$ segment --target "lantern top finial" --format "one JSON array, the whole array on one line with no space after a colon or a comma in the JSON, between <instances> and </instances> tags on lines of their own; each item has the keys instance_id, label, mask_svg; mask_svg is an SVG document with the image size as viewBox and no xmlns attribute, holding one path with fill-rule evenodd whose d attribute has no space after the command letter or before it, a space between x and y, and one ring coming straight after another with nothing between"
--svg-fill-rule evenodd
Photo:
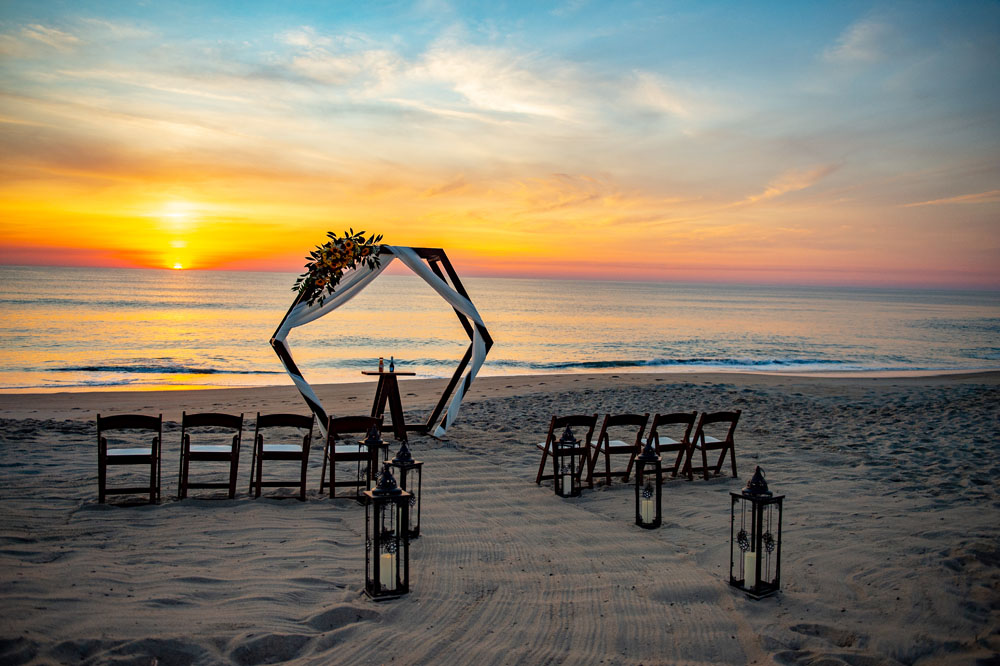
<instances>
[{"instance_id":1,"label":"lantern top finial","mask_svg":"<svg viewBox=\"0 0 1000 666\"><path fill-rule=\"evenodd\" d=\"M370 447L378 446L381 442L381 437L377 425L372 425L365 436L364 444Z\"/></svg>"},{"instance_id":2,"label":"lantern top finial","mask_svg":"<svg viewBox=\"0 0 1000 666\"><path fill-rule=\"evenodd\" d=\"M370 492L375 496L400 495L402 491L398 486L396 481L392 473L390 463L385 462L377 486Z\"/></svg>"},{"instance_id":3,"label":"lantern top finial","mask_svg":"<svg viewBox=\"0 0 1000 666\"><path fill-rule=\"evenodd\" d=\"M407 439L403 439L399 450L392 461L395 464L407 464L415 462L409 449Z\"/></svg>"},{"instance_id":4,"label":"lantern top finial","mask_svg":"<svg viewBox=\"0 0 1000 666\"><path fill-rule=\"evenodd\" d=\"M755 472L742 491L743 495L754 496L770 496L773 494L769 490L761 467L757 465Z\"/></svg>"},{"instance_id":5,"label":"lantern top finial","mask_svg":"<svg viewBox=\"0 0 1000 666\"><path fill-rule=\"evenodd\" d=\"M648 439L641 453L636 459L637 461L648 462L654 462L660 458L653 446L652 439Z\"/></svg>"},{"instance_id":6,"label":"lantern top finial","mask_svg":"<svg viewBox=\"0 0 1000 666\"><path fill-rule=\"evenodd\" d=\"M564 446L574 446L579 443L579 442L573 434L571 428L567 425L559 441L560 444Z\"/></svg>"}]
</instances>

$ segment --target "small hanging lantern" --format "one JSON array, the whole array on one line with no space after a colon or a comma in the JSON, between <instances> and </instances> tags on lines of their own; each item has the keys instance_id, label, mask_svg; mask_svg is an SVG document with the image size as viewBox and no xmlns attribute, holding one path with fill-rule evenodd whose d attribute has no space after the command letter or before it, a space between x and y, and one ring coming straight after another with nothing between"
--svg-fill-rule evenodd
<instances>
[{"instance_id":1,"label":"small hanging lantern","mask_svg":"<svg viewBox=\"0 0 1000 666\"><path fill-rule=\"evenodd\" d=\"M387 450L387 445L382 439L378 428L373 425L368 431L364 440L357 442L368 451L367 462L359 460L357 464L357 472L358 488L373 489L378 482L378 470L380 466L380 451Z\"/></svg>"},{"instance_id":2,"label":"small hanging lantern","mask_svg":"<svg viewBox=\"0 0 1000 666\"><path fill-rule=\"evenodd\" d=\"M398 597L409 592L409 533L410 494L398 487L389 463L385 463L376 488L363 492L366 509L366 538L365 542L366 572L365 592L376 601Z\"/></svg>"},{"instance_id":3,"label":"small hanging lantern","mask_svg":"<svg viewBox=\"0 0 1000 666\"><path fill-rule=\"evenodd\" d=\"M662 493L661 458L656 452L650 439L646 444L642 452L635 458L636 472L635 497L635 524L643 528L650 529L658 528L661 524L661 499Z\"/></svg>"},{"instance_id":4,"label":"small hanging lantern","mask_svg":"<svg viewBox=\"0 0 1000 666\"><path fill-rule=\"evenodd\" d=\"M755 599L768 596L778 591L780 583L781 528L784 496L775 496L769 490L762 471L758 465L753 476L741 493L731 493L731 523L730 584L742 590Z\"/></svg>"},{"instance_id":5,"label":"small hanging lantern","mask_svg":"<svg viewBox=\"0 0 1000 666\"><path fill-rule=\"evenodd\" d=\"M556 495L563 497L576 497L580 495L581 491L579 480L580 475L577 470L577 456L586 452L578 447L580 443L572 433L571 429L568 425L560 438L555 442L552 454L554 466L554 486Z\"/></svg>"},{"instance_id":6,"label":"small hanging lantern","mask_svg":"<svg viewBox=\"0 0 1000 666\"><path fill-rule=\"evenodd\" d=\"M409 538L414 539L419 536L420 528L420 503L422 479L422 471L423 461L414 460L409 449L407 440L404 438L398 452L391 462L391 466L397 468L400 488L405 491L409 492L411 496L409 500L410 510Z\"/></svg>"}]
</instances>

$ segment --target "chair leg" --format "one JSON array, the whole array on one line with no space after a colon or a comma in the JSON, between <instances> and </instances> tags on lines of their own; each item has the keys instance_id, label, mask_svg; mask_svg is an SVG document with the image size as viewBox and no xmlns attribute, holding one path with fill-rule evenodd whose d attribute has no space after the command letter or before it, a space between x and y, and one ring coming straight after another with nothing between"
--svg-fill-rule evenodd
<instances>
[{"instance_id":1,"label":"chair leg","mask_svg":"<svg viewBox=\"0 0 1000 666\"><path fill-rule=\"evenodd\" d=\"M106 463L103 458L99 458L99 503L105 503L106 495Z\"/></svg>"},{"instance_id":2,"label":"chair leg","mask_svg":"<svg viewBox=\"0 0 1000 666\"><path fill-rule=\"evenodd\" d=\"M702 467L704 479L709 481L709 474L708 472L709 468L707 462L707 452L705 446L702 446L701 451L701 455L703 463L703 467Z\"/></svg>"},{"instance_id":3,"label":"chair leg","mask_svg":"<svg viewBox=\"0 0 1000 666\"><path fill-rule=\"evenodd\" d=\"M321 477L321 481L319 491L321 495L325 487L326 472L329 450L329 438L324 447Z\"/></svg>"},{"instance_id":4,"label":"chair leg","mask_svg":"<svg viewBox=\"0 0 1000 666\"><path fill-rule=\"evenodd\" d=\"M587 451L587 461L586 459L587 467L587 480L588 488L593 488L593 472L596 462L598 453L595 447L592 456L591 451L592 446L588 444Z\"/></svg>"},{"instance_id":5,"label":"chair leg","mask_svg":"<svg viewBox=\"0 0 1000 666\"><path fill-rule=\"evenodd\" d=\"M155 450L154 449L151 463L150 464L150 485L149 489L150 493L150 497L149 504L155 504L158 500L158 479Z\"/></svg>"},{"instance_id":6,"label":"chair leg","mask_svg":"<svg viewBox=\"0 0 1000 666\"><path fill-rule=\"evenodd\" d=\"M190 451L187 446L182 446L182 468L181 479L179 483L179 490L178 494L179 498L186 498L188 489L189 477L189 469Z\"/></svg>"},{"instance_id":7,"label":"chair leg","mask_svg":"<svg viewBox=\"0 0 1000 666\"><path fill-rule=\"evenodd\" d=\"M262 455L262 451L259 451L257 458L256 483L255 498L259 498L261 494L262 474L262 466L263 460Z\"/></svg>"},{"instance_id":8,"label":"chair leg","mask_svg":"<svg viewBox=\"0 0 1000 666\"><path fill-rule=\"evenodd\" d=\"M252 494L254 489L255 477L256 473L257 451L257 442L255 437L255 439L252 450L251 471L250 476L250 480L248 490L248 494Z\"/></svg>"},{"instance_id":9,"label":"chair leg","mask_svg":"<svg viewBox=\"0 0 1000 666\"><path fill-rule=\"evenodd\" d=\"M304 458L302 462L301 469L301 476L300 495L299 499L304 502L306 498L306 485L307 469L308 459Z\"/></svg>"},{"instance_id":10,"label":"chair leg","mask_svg":"<svg viewBox=\"0 0 1000 666\"><path fill-rule=\"evenodd\" d=\"M681 466L685 455L686 447L681 447L678 452L674 465L672 469L672 477L677 477L679 471L683 470Z\"/></svg>"},{"instance_id":11,"label":"chair leg","mask_svg":"<svg viewBox=\"0 0 1000 666\"><path fill-rule=\"evenodd\" d=\"M230 471L229 494L229 499L234 499L236 492L236 485L238 473L238 465L239 459L238 450L233 452L231 460Z\"/></svg>"},{"instance_id":12,"label":"chair leg","mask_svg":"<svg viewBox=\"0 0 1000 666\"><path fill-rule=\"evenodd\" d=\"M549 443L548 438L542 452L542 456L536 477L536 485L540 485L545 467L545 463L547 458L549 454Z\"/></svg>"},{"instance_id":13,"label":"chair leg","mask_svg":"<svg viewBox=\"0 0 1000 666\"><path fill-rule=\"evenodd\" d=\"M630 455L630 457L626 471L623 476L623 482L627 483L632 471L637 454L634 450Z\"/></svg>"}]
</instances>

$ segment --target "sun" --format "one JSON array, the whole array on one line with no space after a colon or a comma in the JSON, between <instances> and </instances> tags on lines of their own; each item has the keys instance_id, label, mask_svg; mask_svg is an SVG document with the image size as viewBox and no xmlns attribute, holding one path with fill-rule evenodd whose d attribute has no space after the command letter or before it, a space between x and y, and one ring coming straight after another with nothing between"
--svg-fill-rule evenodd
<instances>
[{"instance_id":1,"label":"sun","mask_svg":"<svg viewBox=\"0 0 1000 666\"><path fill-rule=\"evenodd\" d=\"M183 270L184 266L181 263L177 262L179 263L174 263L172 268L175 270Z\"/></svg>"}]
</instances>

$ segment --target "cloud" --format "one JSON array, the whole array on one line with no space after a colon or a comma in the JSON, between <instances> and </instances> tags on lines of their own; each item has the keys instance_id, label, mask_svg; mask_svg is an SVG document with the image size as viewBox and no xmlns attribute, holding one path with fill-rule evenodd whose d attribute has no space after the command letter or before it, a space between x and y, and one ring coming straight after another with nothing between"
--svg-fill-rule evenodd
<instances>
[{"instance_id":1,"label":"cloud","mask_svg":"<svg viewBox=\"0 0 1000 666\"><path fill-rule=\"evenodd\" d=\"M994 203L1000 201L1000 189L997 189L984 192L957 196L914 203L906 204L902 207L912 207L958 204Z\"/></svg>"},{"instance_id":2,"label":"cloud","mask_svg":"<svg viewBox=\"0 0 1000 666\"><path fill-rule=\"evenodd\" d=\"M769 183L765 190L759 194L751 195L739 204L751 204L775 198L791 192L803 190L812 186L836 170L835 166L825 165L806 171L791 170L783 173Z\"/></svg>"},{"instance_id":3,"label":"cloud","mask_svg":"<svg viewBox=\"0 0 1000 666\"><path fill-rule=\"evenodd\" d=\"M635 85L633 93L634 101L640 105L672 115L688 118L691 114L687 104L673 88L659 76L649 72L637 71L634 75Z\"/></svg>"},{"instance_id":4,"label":"cloud","mask_svg":"<svg viewBox=\"0 0 1000 666\"><path fill-rule=\"evenodd\" d=\"M94 18L84 18L80 21L92 32L99 35L104 38L109 38L122 40L139 39L147 39L156 35L153 31L130 24L123 23Z\"/></svg>"},{"instance_id":5,"label":"cloud","mask_svg":"<svg viewBox=\"0 0 1000 666\"><path fill-rule=\"evenodd\" d=\"M835 45L827 49L824 53L824 59L830 62L841 63L873 63L883 59L886 54L886 46L891 34L890 28L885 24L870 20L863 20L852 25L839 37Z\"/></svg>"},{"instance_id":6,"label":"cloud","mask_svg":"<svg viewBox=\"0 0 1000 666\"><path fill-rule=\"evenodd\" d=\"M52 47L60 51L69 51L80 43L80 39L73 35L63 31L38 24L31 24L22 28L21 33L23 36L40 42Z\"/></svg>"}]
</instances>

